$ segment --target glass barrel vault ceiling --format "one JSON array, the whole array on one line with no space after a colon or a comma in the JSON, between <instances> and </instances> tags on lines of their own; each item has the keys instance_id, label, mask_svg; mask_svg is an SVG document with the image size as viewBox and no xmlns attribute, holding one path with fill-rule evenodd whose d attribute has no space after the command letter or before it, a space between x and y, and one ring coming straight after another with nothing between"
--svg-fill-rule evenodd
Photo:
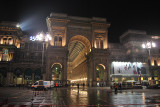
<instances>
[{"instance_id":1,"label":"glass barrel vault ceiling","mask_svg":"<svg viewBox=\"0 0 160 107\"><path fill-rule=\"evenodd\" d=\"M69 62L73 62L75 59L82 51L85 47L81 42L77 41L74 41L70 43L68 49L69 50L68 59Z\"/></svg>"}]
</instances>

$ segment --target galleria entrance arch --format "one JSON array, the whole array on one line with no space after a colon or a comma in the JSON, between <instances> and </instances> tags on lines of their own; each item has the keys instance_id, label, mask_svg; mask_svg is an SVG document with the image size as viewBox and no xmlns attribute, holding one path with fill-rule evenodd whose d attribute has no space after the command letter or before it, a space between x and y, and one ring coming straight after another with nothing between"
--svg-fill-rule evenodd
<instances>
[{"instance_id":1,"label":"galleria entrance arch","mask_svg":"<svg viewBox=\"0 0 160 107\"><path fill-rule=\"evenodd\" d=\"M88 71L87 62L87 57L86 57L89 52L91 49L91 45L89 40L84 36L80 35L76 35L76 36L71 37L68 44L68 51L69 51L68 55L68 59L67 68L68 66L67 73L67 77L68 77L67 79L73 84L77 83L82 84L84 83L87 84L87 75Z\"/></svg>"},{"instance_id":2,"label":"galleria entrance arch","mask_svg":"<svg viewBox=\"0 0 160 107\"><path fill-rule=\"evenodd\" d=\"M47 21L48 31L51 35L53 39L48 43L46 43L45 60L45 66L44 70L43 79L48 80L52 79L51 78L52 72L52 67L51 69L52 64L59 62L62 66L61 73L61 80L63 84L66 84L68 79L71 83L83 83L87 84L91 86L97 86L98 80L97 82L96 71L96 65L100 64L104 65L106 69L102 72L106 72L103 75L103 81L105 81L105 85L109 85L109 72L107 72L109 68L108 55L109 55L108 48L108 27L111 25L103 18L95 18L97 17L89 18L70 16L66 15L68 14L51 13L49 17L47 17Z\"/></svg>"}]
</instances>

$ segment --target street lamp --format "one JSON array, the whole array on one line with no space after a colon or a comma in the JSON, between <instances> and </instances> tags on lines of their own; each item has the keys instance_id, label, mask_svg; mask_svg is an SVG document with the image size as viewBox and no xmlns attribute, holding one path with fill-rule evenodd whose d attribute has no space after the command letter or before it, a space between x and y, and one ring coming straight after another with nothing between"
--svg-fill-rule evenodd
<instances>
[{"instance_id":1,"label":"street lamp","mask_svg":"<svg viewBox=\"0 0 160 107\"><path fill-rule=\"evenodd\" d=\"M149 58L150 62L149 67L151 63L151 57L150 50L155 47L156 47L156 44L152 41L146 41L148 42L144 42L142 45L142 48L144 48L148 50L149 56L150 60Z\"/></svg>"},{"instance_id":2,"label":"street lamp","mask_svg":"<svg viewBox=\"0 0 160 107\"><path fill-rule=\"evenodd\" d=\"M52 38L49 33L44 34L43 30L42 32L39 33L35 36L31 36L30 39L32 41L41 41L43 44L42 57L42 69L43 67L44 63L43 65L44 61L44 46L45 42L47 42L51 40Z\"/></svg>"},{"instance_id":3,"label":"street lamp","mask_svg":"<svg viewBox=\"0 0 160 107\"><path fill-rule=\"evenodd\" d=\"M150 50L155 47L156 47L156 44L152 41L146 41L148 42L144 42L142 45L142 48L146 48L148 50L149 54L150 62L151 60Z\"/></svg>"}]
</instances>

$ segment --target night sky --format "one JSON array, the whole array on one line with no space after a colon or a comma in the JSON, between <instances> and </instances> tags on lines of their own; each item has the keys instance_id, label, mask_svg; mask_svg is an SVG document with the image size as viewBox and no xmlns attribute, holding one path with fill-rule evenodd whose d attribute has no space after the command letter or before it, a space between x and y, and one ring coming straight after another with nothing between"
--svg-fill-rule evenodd
<instances>
[{"instance_id":1,"label":"night sky","mask_svg":"<svg viewBox=\"0 0 160 107\"><path fill-rule=\"evenodd\" d=\"M19 22L21 26L23 31L30 35L34 35L39 32L43 30L43 31L47 31L46 21L46 17L50 15L51 12L64 13L65 13L71 16L90 17L88 18L95 17L100 17L107 18L108 22L111 23L111 27L109 29L109 42L119 42L119 36L129 29L143 30L147 31L148 34L159 35L160 35L160 9L159 2L154 2L150 0L148 0L141 2L135 0L133 1L129 0L126 2L127 1L117 0L110 0L110 2L107 0L74 0L4 0L0 2L0 21L14 21ZM119 2L116 1L121 1Z\"/></svg>"}]
</instances>

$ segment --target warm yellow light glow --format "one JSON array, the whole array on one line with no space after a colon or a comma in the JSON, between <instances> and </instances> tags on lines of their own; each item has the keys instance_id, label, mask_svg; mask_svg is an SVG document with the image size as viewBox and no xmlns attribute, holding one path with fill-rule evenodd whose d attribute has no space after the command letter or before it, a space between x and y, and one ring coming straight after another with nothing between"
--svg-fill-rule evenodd
<instances>
[{"instance_id":1,"label":"warm yellow light glow","mask_svg":"<svg viewBox=\"0 0 160 107\"><path fill-rule=\"evenodd\" d=\"M150 77L149 76L148 81L153 79L151 78L153 77Z\"/></svg>"},{"instance_id":2,"label":"warm yellow light glow","mask_svg":"<svg viewBox=\"0 0 160 107\"><path fill-rule=\"evenodd\" d=\"M13 43L13 41L10 41L9 44L12 45Z\"/></svg>"},{"instance_id":3,"label":"warm yellow light glow","mask_svg":"<svg viewBox=\"0 0 160 107\"><path fill-rule=\"evenodd\" d=\"M141 77L142 82L143 81L143 77Z\"/></svg>"},{"instance_id":4,"label":"warm yellow light glow","mask_svg":"<svg viewBox=\"0 0 160 107\"><path fill-rule=\"evenodd\" d=\"M118 78L113 79L116 81L114 82L118 82Z\"/></svg>"},{"instance_id":5,"label":"warm yellow light glow","mask_svg":"<svg viewBox=\"0 0 160 107\"><path fill-rule=\"evenodd\" d=\"M154 66L154 62L152 61L151 60L151 65Z\"/></svg>"},{"instance_id":6,"label":"warm yellow light glow","mask_svg":"<svg viewBox=\"0 0 160 107\"><path fill-rule=\"evenodd\" d=\"M159 84L159 81L156 81L156 84Z\"/></svg>"},{"instance_id":7,"label":"warm yellow light glow","mask_svg":"<svg viewBox=\"0 0 160 107\"><path fill-rule=\"evenodd\" d=\"M88 93L87 91L77 90L73 90L75 89L71 90L71 94L73 95L78 92L80 93L78 94L87 95Z\"/></svg>"},{"instance_id":8,"label":"warm yellow light glow","mask_svg":"<svg viewBox=\"0 0 160 107\"><path fill-rule=\"evenodd\" d=\"M86 81L87 79L88 78L83 78L81 79L71 80L71 82L84 81L82 80Z\"/></svg>"},{"instance_id":9,"label":"warm yellow light glow","mask_svg":"<svg viewBox=\"0 0 160 107\"><path fill-rule=\"evenodd\" d=\"M18 48L20 48L20 44L18 42L17 47Z\"/></svg>"},{"instance_id":10,"label":"warm yellow light glow","mask_svg":"<svg viewBox=\"0 0 160 107\"><path fill-rule=\"evenodd\" d=\"M0 61L2 61L2 54L0 54Z\"/></svg>"},{"instance_id":11,"label":"warm yellow light glow","mask_svg":"<svg viewBox=\"0 0 160 107\"><path fill-rule=\"evenodd\" d=\"M155 80L158 80L158 77L154 77Z\"/></svg>"},{"instance_id":12,"label":"warm yellow light glow","mask_svg":"<svg viewBox=\"0 0 160 107\"><path fill-rule=\"evenodd\" d=\"M105 69L106 69L104 65L102 64L98 64L100 65Z\"/></svg>"},{"instance_id":13,"label":"warm yellow light glow","mask_svg":"<svg viewBox=\"0 0 160 107\"><path fill-rule=\"evenodd\" d=\"M122 80L123 81L125 81L127 79L123 77Z\"/></svg>"},{"instance_id":14,"label":"warm yellow light glow","mask_svg":"<svg viewBox=\"0 0 160 107\"><path fill-rule=\"evenodd\" d=\"M3 44L3 39L1 39L0 44Z\"/></svg>"},{"instance_id":15,"label":"warm yellow light glow","mask_svg":"<svg viewBox=\"0 0 160 107\"><path fill-rule=\"evenodd\" d=\"M60 65L61 69L62 68L62 64L58 63L54 63L51 67L51 68L56 64Z\"/></svg>"},{"instance_id":16,"label":"warm yellow light glow","mask_svg":"<svg viewBox=\"0 0 160 107\"><path fill-rule=\"evenodd\" d=\"M145 93L142 93L142 98L145 103Z\"/></svg>"},{"instance_id":17,"label":"warm yellow light glow","mask_svg":"<svg viewBox=\"0 0 160 107\"><path fill-rule=\"evenodd\" d=\"M97 48L96 42L95 41L94 47Z\"/></svg>"}]
</instances>

